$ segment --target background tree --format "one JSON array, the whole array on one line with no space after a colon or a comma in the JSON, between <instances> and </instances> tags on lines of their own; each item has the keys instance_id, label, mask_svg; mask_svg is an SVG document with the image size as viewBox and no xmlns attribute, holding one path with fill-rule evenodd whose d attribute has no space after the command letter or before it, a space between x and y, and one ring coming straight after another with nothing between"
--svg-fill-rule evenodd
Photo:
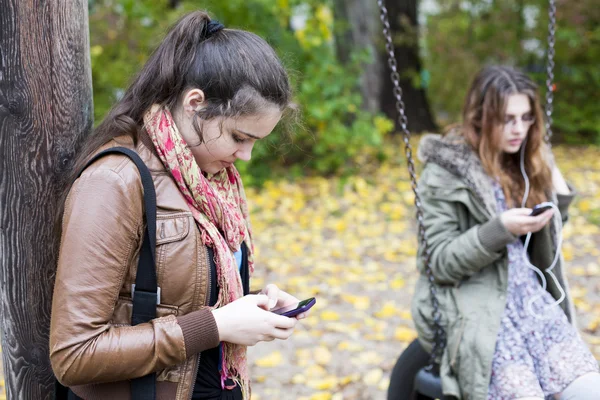
<instances>
[{"instance_id":1,"label":"background tree","mask_svg":"<svg viewBox=\"0 0 600 400\"><path fill-rule=\"evenodd\" d=\"M350 59L350 55L358 51L366 51L367 58L360 76L360 90L363 97L363 108L374 113L383 112L392 120L396 120L396 101L389 78L388 57L382 38L382 29L377 1L346 0L334 0L334 8L337 56L342 63L347 64ZM435 130L436 126L426 97L427 73L423 68L420 56L419 41L418 0L385 1L393 33L394 49L401 79L401 85L403 90L409 129L416 132Z\"/></svg>"},{"instance_id":2,"label":"background tree","mask_svg":"<svg viewBox=\"0 0 600 400\"><path fill-rule=\"evenodd\" d=\"M348 64L351 60L351 55L359 51L365 51L368 57L368 61L364 63L360 79L360 89L363 99L363 108L372 113L377 113L381 111L381 93L385 84L387 63L384 64L379 56L381 49L381 30L377 5L376 1L350 0L334 0L334 15L335 41L337 56L341 63Z\"/></svg>"},{"instance_id":3,"label":"background tree","mask_svg":"<svg viewBox=\"0 0 600 400\"><path fill-rule=\"evenodd\" d=\"M396 57L405 106L409 129L414 132L436 131L436 124L430 109L425 89L428 83L428 72L423 68L419 52L419 46L420 30L418 20L418 14L419 0L386 0L385 4L388 11L391 30L393 34L394 49ZM393 91L393 87L388 77L389 73L387 67L385 71L386 78L381 95L381 105L382 109L388 117L397 121L396 100ZM383 48L379 56L383 65L387 66L388 57ZM396 126L397 130L401 127Z\"/></svg>"}]
</instances>

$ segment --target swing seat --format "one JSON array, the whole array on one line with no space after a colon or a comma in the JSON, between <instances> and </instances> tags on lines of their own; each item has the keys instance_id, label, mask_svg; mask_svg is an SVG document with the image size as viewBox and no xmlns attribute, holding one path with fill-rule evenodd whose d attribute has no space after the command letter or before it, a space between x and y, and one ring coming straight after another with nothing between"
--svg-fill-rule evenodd
<instances>
[{"instance_id":1,"label":"swing seat","mask_svg":"<svg viewBox=\"0 0 600 400\"><path fill-rule=\"evenodd\" d=\"M426 367L422 368L418 371L414 381L414 391L419 395L424 396L427 398L436 399L440 399L444 398L442 390L441 379L439 375L439 366L436 364L431 370Z\"/></svg>"},{"instance_id":2,"label":"swing seat","mask_svg":"<svg viewBox=\"0 0 600 400\"><path fill-rule=\"evenodd\" d=\"M443 395L442 391L441 380L439 376L439 366L435 365L431 371L427 368L429 360L429 354L423 349L418 340L414 340L402 353L398 359L391 373L387 399L390 400L421 400L446 399Z\"/></svg>"}]
</instances>

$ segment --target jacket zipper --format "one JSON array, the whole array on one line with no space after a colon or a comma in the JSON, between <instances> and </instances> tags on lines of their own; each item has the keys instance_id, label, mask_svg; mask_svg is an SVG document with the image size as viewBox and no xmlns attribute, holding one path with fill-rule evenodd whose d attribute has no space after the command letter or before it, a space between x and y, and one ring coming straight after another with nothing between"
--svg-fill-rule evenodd
<instances>
[{"instance_id":1,"label":"jacket zipper","mask_svg":"<svg viewBox=\"0 0 600 400\"><path fill-rule=\"evenodd\" d=\"M206 255L208 263L208 277L207 281L206 294L205 306L208 306L210 301L210 293L212 272L211 263L210 253L207 247L206 249ZM194 368L195 372L193 376L193 381L192 385L189 399L192 400L193 394L195 387L197 376L199 369L199 365L202 353L199 353L197 359L196 364Z\"/></svg>"}]
</instances>

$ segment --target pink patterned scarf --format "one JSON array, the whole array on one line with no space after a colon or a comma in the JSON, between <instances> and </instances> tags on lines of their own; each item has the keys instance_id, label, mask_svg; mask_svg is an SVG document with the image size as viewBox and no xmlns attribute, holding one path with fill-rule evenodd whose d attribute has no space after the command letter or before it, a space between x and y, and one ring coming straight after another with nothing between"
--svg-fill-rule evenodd
<instances>
[{"instance_id":1,"label":"pink patterned scarf","mask_svg":"<svg viewBox=\"0 0 600 400\"><path fill-rule=\"evenodd\" d=\"M185 198L197 224L202 234L203 243L214 249L218 283L220 287L215 308L225 305L243 296L243 288L239 271L233 252L239 250L241 243L245 241L248 249L248 265L251 274L254 270L253 259L253 248L246 197L240 175L233 165L215 174L205 177L195 160L191 151L178 130L168 109L155 104L144 116L145 127L163 164L171 174ZM246 357L246 346L224 342L221 370L221 382L224 389L226 379L230 378L240 385L245 399L249 399L249 380Z\"/></svg>"}]
</instances>

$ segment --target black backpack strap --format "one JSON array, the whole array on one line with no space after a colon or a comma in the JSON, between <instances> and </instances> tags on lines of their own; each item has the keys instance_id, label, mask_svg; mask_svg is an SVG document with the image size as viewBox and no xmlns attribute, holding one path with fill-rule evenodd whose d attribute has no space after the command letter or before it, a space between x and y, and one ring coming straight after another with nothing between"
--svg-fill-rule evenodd
<instances>
[{"instance_id":1,"label":"black backpack strap","mask_svg":"<svg viewBox=\"0 0 600 400\"><path fill-rule=\"evenodd\" d=\"M131 294L133 302L132 317L132 325L148 322L156 317L156 307L160 302L160 289L157 284L155 261L156 235L156 197L154 185L149 171L147 167L135 151L122 147L113 147L97 154L87 163L84 169L103 156L111 154L123 154L130 158L135 164L139 171L143 187L146 227L140 253L135 285L133 285ZM151 374L131 380L131 388L132 400L152 400L156 398L156 373Z\"/></svg>"}]
</instances>

